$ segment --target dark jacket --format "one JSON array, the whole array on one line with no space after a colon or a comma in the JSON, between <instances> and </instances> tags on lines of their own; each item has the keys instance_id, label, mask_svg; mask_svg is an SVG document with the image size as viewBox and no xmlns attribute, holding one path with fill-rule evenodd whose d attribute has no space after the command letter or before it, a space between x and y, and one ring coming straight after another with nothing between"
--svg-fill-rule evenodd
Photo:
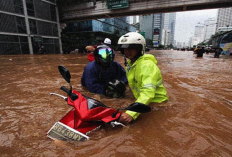
<instances>
[{"instance_id":1,"label":"dark jacket","mask_svg":"<svg viewBox=\"0 0 232 157\"><path fill-rule=\"evenodd\" d=\"M82 85L87 87L89 91L94 93L103 94L104 92L105 85L110 81L114 79L118 79L123 81L123 82L127 84L128 82L126 77L126 73L124 69L118 62L114 61L110 64L110 66L105 67L100 65L95 61L91 61L93 62L88 63L84 70L81 80L81 83Z\"/></svg>"},{"instance_id":2,"label":"dark jacket","mask_svg":"<svg viewBox=\"0 0 232 157\"><path fill-rule=\"evenodd\" d=\"M197 53L197 57L203 57L204 49L200 48L195 52Z\"/></svg>"}]
</instances>

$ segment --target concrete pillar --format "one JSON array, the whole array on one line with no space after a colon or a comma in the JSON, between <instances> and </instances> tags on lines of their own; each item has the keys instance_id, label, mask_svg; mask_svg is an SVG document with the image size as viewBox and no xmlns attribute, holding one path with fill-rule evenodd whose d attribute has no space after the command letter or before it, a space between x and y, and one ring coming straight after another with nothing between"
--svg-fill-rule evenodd
<instances>
[{"instance_id":1,"label":"concrete pillar","mask_svg":"<svg viewBox=\"0 0 232 157\"><path fill-rule=\"evenodd\" d=\"M63 54L62 46L61 37L61 30L60 26L59 17L58 8L56 4L56 13L57 17L56 15L57 19L57 23L58 31L59 42L60 50L60 54Z\"/></svg>"},{"instance_id":2,"label":"concrete pillar","mask_svg":"<svg viewBox=\"0 0 232 157\"><path fill-rule=\"evenodd\" d=\"M30 54L34 54L33 53L32 41L30 35L30 30L28 17L26 4L26 0L21 0L23 1L23 5L25 18L26 27L28 40Z\"/></svg>"}]
</instances>

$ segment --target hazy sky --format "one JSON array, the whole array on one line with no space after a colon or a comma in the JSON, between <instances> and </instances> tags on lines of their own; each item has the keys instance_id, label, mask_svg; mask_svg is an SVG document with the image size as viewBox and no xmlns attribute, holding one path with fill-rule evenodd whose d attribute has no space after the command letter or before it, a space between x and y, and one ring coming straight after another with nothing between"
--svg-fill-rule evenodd
<instances>
[{"instance_id":1,"label":"hazy sky","mask_svg":"<svg viewBox=\"0 0 232 157\"><path fill-rule=\"evenodd\" d=\"M178 42L188 42L190 37L193 36L196 24L197 26L199 21L201 23L202 23L209 18L217 18L217 10L219 9L211 9L209 10L203 10L193 11L177 12L176 14L176 18L175 35L175 40Z\"/></svg>"}]
</instances>

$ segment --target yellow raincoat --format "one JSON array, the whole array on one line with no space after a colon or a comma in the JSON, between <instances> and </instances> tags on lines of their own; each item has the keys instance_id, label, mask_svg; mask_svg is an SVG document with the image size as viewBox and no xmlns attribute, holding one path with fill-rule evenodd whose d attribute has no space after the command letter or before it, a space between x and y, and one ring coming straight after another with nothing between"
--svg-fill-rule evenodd
<instances>
[{"instance_id":1,"label":"yellow raincoat","mask_svg":"<svg viewBox=\"0 0 232 157\"><path fill-rule=\"evenodd\" d=\"M137 99L136 102L142 103L147 105L151 102L155 102L159 103L168 100L168 98L167 93L165 88L163 85L163 81L162 76L160 70L157 65L157 61L153 55L147 54L142 55L144 56L140 56L131 66L131 61L129 60L126 68L126 72L128 81L128 83L132 91L135 98ZM130 111L126 111L126 113L133 117L134 120L141 114L136 112Z\"/></svg>"}]
</instances>

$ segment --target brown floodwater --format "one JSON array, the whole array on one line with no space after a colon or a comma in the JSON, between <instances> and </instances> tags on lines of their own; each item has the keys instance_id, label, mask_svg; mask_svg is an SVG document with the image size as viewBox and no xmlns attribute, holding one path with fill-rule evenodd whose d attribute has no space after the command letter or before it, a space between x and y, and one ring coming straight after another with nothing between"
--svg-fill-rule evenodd
<instances>
[{"instance_id":1,"label":"brown floodwater","mask_svg":"<svg viewBox=\"0 0 232 157\"><path fill-rule=\"evenodd\" d=\"M84 157L152 157L174 157L178 156L182 157L203 156L227 157L232 156L232 55L228 59L220 58L213 58L213 54L204 54L204 57L200 59L195 57L191 51L183 51L165 50L163 51L149 51L158 59L158 65L161 70L164 81L164 84L167 89L169 101L159 104L150 104L152 111L141 115L134 123L123 128L121 127L114 128L104 127L89 134L90 140L82 142L70 142L56 141L52 140L46 136L47 131L71 109L64 100L58 97L48 95L52 92L64 94L59 88L63 85L67 86L67 84L58 71L57 65L63 65L69 69L72 77L71 81L73 88L87 96L92 97L101 101L107 105L116 108L129 105L135 100L128 87L125 98L115 99L111 99L101 95L91 93L81 86L80 80L84 67L88 63L87 54L43 55L18 55L0 56L0 91L1 95L0 102L0 157L34 157L36 156L69 157L79 156ZM123 65L123 58L118 52L115 59Z\"/></svg>"}]
</instances>

